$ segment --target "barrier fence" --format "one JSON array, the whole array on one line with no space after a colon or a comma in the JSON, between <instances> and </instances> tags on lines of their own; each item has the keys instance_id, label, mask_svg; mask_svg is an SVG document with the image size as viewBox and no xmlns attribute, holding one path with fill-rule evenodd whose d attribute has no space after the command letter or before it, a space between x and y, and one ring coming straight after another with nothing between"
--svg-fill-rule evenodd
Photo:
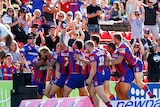
<instances>
[{"instance_id":1,"label":"barrier fence","mask_svg":"<svg viewBox=\"0 0 160 107\"><path fill-rule=\"evenodd\" d=\"M158 83L149 83L148 85L151 91L155 96L156 94L157 99L155 100L149 100L149 96L142 90L139 88L133 83L132 82L131 87L129 93L128 93L132 101L114 101L111 103L115 104L119 104L119 105L123 103L127 105L132 105L132 104L136 105L135 104L143 105L145 106L138 106L140 107L144 107L148 104L154 105L153 107L160 107L156 105L160 104L160 99L157 98L160 98L160 84ZM10 91L12 88L12 81L0 81L0 107L10 107L11 101ZM115 96L114 86L115 88L116 82L110 82L110 87L111 91ZM79 94L78 90L73 90L70 96L73 97L77 97ZM116 107L121 107L119 106L113 106ZM46 99L46 97L42 98L45 99ZM135 106L130 106L133 107ZM136 107L138 107L137 105ZM151 107L153 106L149 106Z\"/></svg>"}]
</instances>

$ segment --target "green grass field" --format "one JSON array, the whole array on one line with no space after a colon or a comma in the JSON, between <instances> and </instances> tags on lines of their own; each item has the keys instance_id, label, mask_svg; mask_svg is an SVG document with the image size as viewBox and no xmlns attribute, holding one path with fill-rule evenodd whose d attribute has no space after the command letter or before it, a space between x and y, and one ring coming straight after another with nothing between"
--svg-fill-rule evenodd
<instances>
[{"instance_id":1,"label":"green grass field","mask_svg":"<svg viewBox=\"0 0 160 107\"><path fill-rule=\"evenodd\" d=\"M10 102L11 104L10 97L10 91L12 88L12 81L0 81L0 107L10 107ZM76 88L75 91L74 89L70 95L71 97L75 97L79 96L78 90ZM110 85L111 92L115 95L114 86L115 88L115 82L111 82ZM46 99L46 97L43 98Z\"/></svg>"}]
</instances>

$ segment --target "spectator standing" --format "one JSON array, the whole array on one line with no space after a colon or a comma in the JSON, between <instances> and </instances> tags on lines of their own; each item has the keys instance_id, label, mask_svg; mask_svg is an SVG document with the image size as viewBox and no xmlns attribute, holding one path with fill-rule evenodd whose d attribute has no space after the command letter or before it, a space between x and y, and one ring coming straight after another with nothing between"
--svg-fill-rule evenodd
<instances>
[{"instance_id":1,"label":"spectator standing","mask_svg":"<svg viewBox=\"0 0 160 107\"><path fill-rule=\"evenodd\" d=\"M19 12L19 16L21 19L19 23L18 22L18 26L24 30L27 36L28 33L29 27L29 25L31 20L31 16L28 14L26 14L26 10L23 8L21 8Z\"/></svg>"},{"instance_id":2,"label":"spectator standing","mask_svg":"<svg viewBox=\"0 0 160 107\"><path fill-rule=\"evenodd\" d=\"M38 32L39 26L38 24L33 24L31 30L31 35L32 33L35 37L36 41L36 45L41 46L39 45L44 45L45 43L45 38L43 37L43 33L42 32Z\"/></svg>"},{"instance_id":3,"label":"spectator standing","mask_svg":"<svg viewBox=\"0 0 160 107\"><path fill-rule=\"evenodd\" d=\"M88 7L87 5L87 10L88 24L88 30L90 34L97 33L101 32L100 31L100 27L98 23L99 20L101 15L101 8L97 5L96 0L91 0L91 3Z\"/></svg>"},{"instance_id":4,"label":"spectator standing","mask_svg":"<svg viewBox=\"0 0 160 107\"><path fill-rule=\"evenodd\" d=\"M132 36L131 38L134 39L144 38L143 35L143 30L144 16L144 11L143 7L141 7L142 11L142 15L140 12L140 10L136 10L134 11L134 15L135 17L132 16L132 14L130 14L129 20L131 28Z\"/></svg>"},{"instance_id":5,"label":"spectator standing","mask_svg":"<svg viewBox=\"0 0 160 107\"><path fill-rule=\"evenodd\" d=\"M43 10L44 16L47 22L47 26L50 27L52 25L54 25L54 20L53 22L54 16L54 14L59 11L58 10L56 7L56 6L59 1L60 0L57 0L53 7L51 7L51 0L46 0L46 4L43 6Z\"/></svg>"},{"instance_id":6,"label":"spectator standing","mask_svg":"<svg viewBox=\"0 0 160 107\"><path fill-rule=\"evenodd\" d=\"M157 51L158 44L156 43L158 42L153 41L152 43L152 47L150 48L150 52L147 60L148 62L148 78L149 82L159 82L160 78L160 52Z\"/></svg>"},{"instance_id":7,"label":"spectator standing","mask_svg":"<svg viewBox=\"0 0 160 107\"><path fill-rule=\"evenodd\" d=\"M0 67L1 73L2 71L3 79L4 80L12 80L13 78L13 74L17 72L16 67L12 64L13 58L11 54L9 53L8 52L5 56L4 62L3 63Z\"/></svg>"},{"instance_id":8,"label":"spectator standing","mask_svg":"<svg viewBox=\"0 0 160 107\"><path fill-rule=\"evenodd\" d=\"M56 35L56 27L57 26L54 25L50 26L49 31L49 35L46 35L45 40L45 44L51 51L56 49L56 46L59 41L59 37L57 36Z\"/></svg>"},{"instance_id":9,"label":"spectator standing","mask_svg":"<svg viewBox=\"0 0 160 107\"><path fill-rule=\"evenodd\" d=\"M152 34L153 34L155 40L158 40L160 38L159 35L159 31L158 26L156 21L157 19L157 15L158 5L157 1L156 3L150 0L148 0L147 3L147 7L144 7L145 11L145 18L144 23L145 27L149 28L150 29Z\"/></svg>"}]
</instances>

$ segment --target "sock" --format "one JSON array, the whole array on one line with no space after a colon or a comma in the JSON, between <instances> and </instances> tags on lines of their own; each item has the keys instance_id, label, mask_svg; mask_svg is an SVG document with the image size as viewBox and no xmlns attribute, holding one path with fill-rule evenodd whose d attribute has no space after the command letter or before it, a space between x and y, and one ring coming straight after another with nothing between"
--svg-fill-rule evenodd
<instances>
[{"instance_id":1,"label":"sock","mask_svg":"<svg viewBox=\"0 0 160 107\"><path fill-rule=\"evenodd\" d=\"M112 104L111 106L110 101L109 101L104 104L108 107L112 107Z\"/></svg>"},{"instance_id":2,"label":"sock","mask_svg":"<svg viewBox=\"0 0 160 107\"><path fill-rule=\"evenodd\" d=\"M94 107L95 107L94 102L91 96L89 96L91 102L93 106Z\"/></svg>"},{"instance_id":3,"label":"sock","mask_svg":"<svg viewBox=\"0 0 160 107\"><path fill-rule=\"evenodd\" d=\"M150 97L153 96L152 92L150 90L147 86L148 85L144 85L144 87L142 88Z\"/></svg>"},{"instance_id":4,"label":"sock","mask_svg":"<svg viewBox=\"0 0 160 107\"><path fill-rule=\"evenodd\" d=\"M111 100L115 100L115 96L113 94L109 96L110 101Z\"/></svg>"},{"instance_id":5,"label":"sock","mask_svg":"<svg viewBox=\"0 0 160 107\"><path fill-rule=\"evenodd\" d=\"M50 95L50 99L51 98L55 97L55 94L51 94L53 95Z\"/></svg>"}]
</instances>

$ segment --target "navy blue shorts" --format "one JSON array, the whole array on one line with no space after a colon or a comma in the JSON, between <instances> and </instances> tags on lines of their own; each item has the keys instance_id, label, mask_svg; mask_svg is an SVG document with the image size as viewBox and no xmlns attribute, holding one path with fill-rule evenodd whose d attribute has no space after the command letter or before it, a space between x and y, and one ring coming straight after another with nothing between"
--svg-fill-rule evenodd
<instances>
[{"instance_id":1,"label":"navy blue shorts","mask_svg":"<svg viewBox=\"0 0 160 107\"><path fill-rule=\"evenodd\" d=\"M111 74L109 69L107 69L106 68L105 73L104 77L105 75L105 80L110 80L110 76Z\"/></svg>"},{"instance_id":2,"label":"navy blue shorts","mask_svg":"<svg viewBox=\"0 0 160 107\"><path fill-rule=\"evenodd\" d=\"M69 74L67 79L66 80L65 85L72 89L78 88L82 88L85 87L84 83L85 85L84 80L85 82L84 78L85 79L83 74Z\"/></svg>"},{"instance_id":3,"label":"navy blue shorts","mask_svg":"<svg viewBox=\"0 0 160 107\"><path fill-rule=\"evenodd\" d=\"M67 78L68 74L61 74L60 78L59 79L55 79L54 84L61 88L63 87Z\"/></svg>"},{"instance_id":4,"label":"navy blue shorts","mask_svg":"<svg viewBox=\"0 0 160 107\"><path fill-rule=\"evenodd\" d=\"M95 87L102 85L103 85L104 82L106 78L105 77L105 73L103 76L103 73L99 73L97 71L93 79L94 88Z\"/></svg>"},{"instance_id":5,"label":"navy blue shorts","mask_svg":"<svg viewBox=\"0 0 160 107\"><path fill-rule=\"evenodd\" d=\"M46 85L45 83L39 83L35 81L34 82L33 80L32 85L37 85L38 87L38 93L39 95L43 95L43 90L45 89Z\"/></svg>"},{"instance_id":6,"label":"navy blue shorts","mask_svg":"<svg viewBox=\"0 0 160 107\"><path fill-rule=\"evenodd\" d=\"M126 74L121 75L120 80L120 82L131 83L132 83L132 82L134 79L134 72L131 70L130 70L125 73Z\"/></svg>"}]
</instances>

